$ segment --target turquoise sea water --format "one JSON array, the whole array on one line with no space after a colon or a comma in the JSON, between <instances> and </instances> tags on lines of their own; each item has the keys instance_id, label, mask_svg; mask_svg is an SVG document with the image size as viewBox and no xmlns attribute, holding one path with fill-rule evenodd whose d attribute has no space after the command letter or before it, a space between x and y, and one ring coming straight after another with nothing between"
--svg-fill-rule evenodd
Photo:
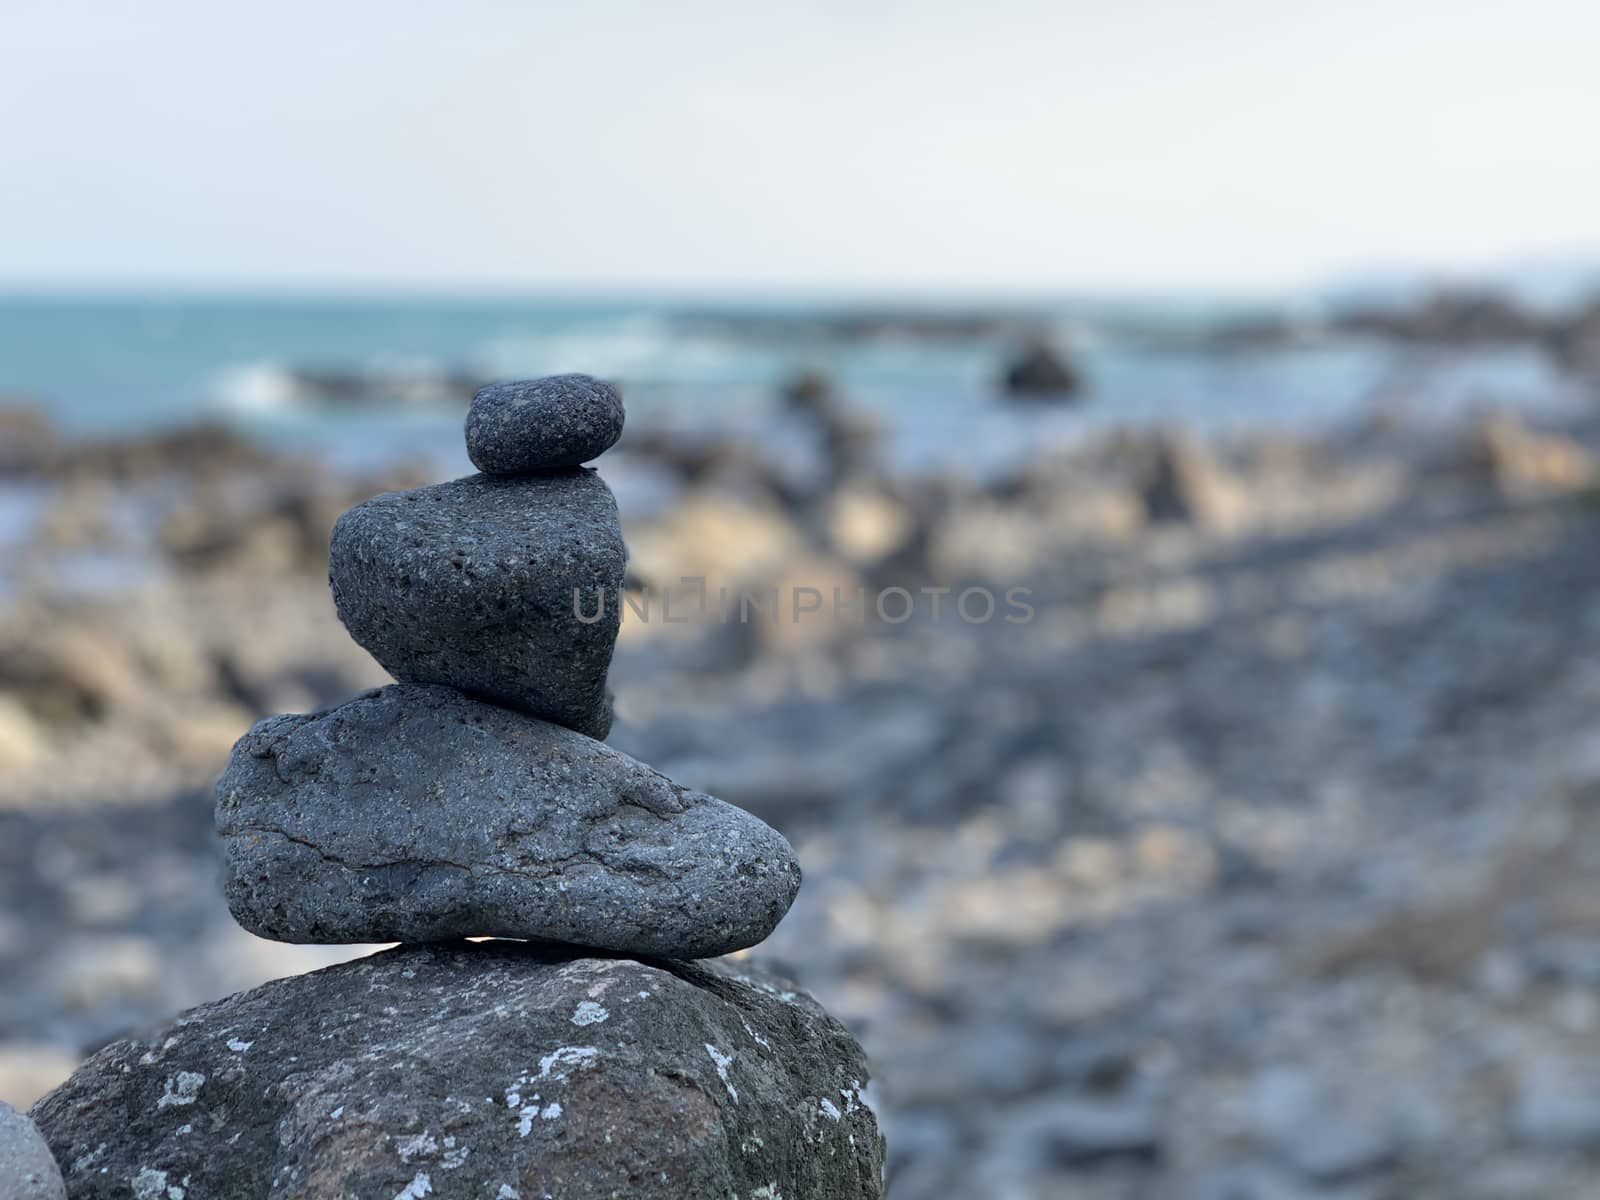
<instances>
[{"instance_id":1,"label":"turquoise sea water","mask_svg":"<svg viewBox=\"0 0 1600 1200\"><path fill-rule=\"evenodd\" d=\"M1563 402L1568 386L1533 352L1513 351L1449 358L1360 343L1322 343L1290 351L1219 353L1148 335L1223 316L1225 310L1193 305L1064 303L1014 311L1071 349L1088 382L1081 405L1022 407L999 396L994 382L1019 339L1011 330L879 331L843 336L811 319L841 309L802 301L685 303L546 300L47 297L0 296L0 403L37 405L69 431L103 435L180 424L202 417L226 421L262 438L357 454L424 447L454 436L472 381L582 370L623 383L631 429L667 424L750 428L766 419L781 381L802 366L828 371L852 402L894 431L897 454L921 463L1005 457L1040 443L1116 424L1180 423L1204 431L1323 425L1358 415L1374 402L1402 402L1435 414L1490 403L1534 405Z\"/></svg>"}]
</instances>

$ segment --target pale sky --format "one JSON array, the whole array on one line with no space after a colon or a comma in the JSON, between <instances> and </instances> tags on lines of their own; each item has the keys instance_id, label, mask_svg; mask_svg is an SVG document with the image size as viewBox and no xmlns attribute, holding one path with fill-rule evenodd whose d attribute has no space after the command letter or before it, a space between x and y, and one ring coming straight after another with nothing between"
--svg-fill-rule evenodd
<instances>
[{"instance_id":1,"label":"pale sky","mask_svg":"<svg viewBox=\"0 0 1600 1200\"><path fill-rule=\"evenodd\" d=\"M0 286L675 288L1061 289L1282 286L1383 265L1477 267L1529 255L1600 250L1600 4L1592 0L1188 0L779 3L775 0L584 3L156 0L5 0L0 45Z\"/></svg>"}]
</instances>

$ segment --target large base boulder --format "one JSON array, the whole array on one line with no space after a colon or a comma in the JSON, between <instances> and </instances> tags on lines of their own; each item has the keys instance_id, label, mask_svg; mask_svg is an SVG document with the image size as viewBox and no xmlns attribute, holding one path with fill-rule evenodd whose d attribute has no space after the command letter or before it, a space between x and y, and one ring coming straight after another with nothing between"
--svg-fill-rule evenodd
<instances>
[{"instance_id":1,"label":"large base boulder","mask_svg":"<svg viewBox=\"0 0 1600 1200\"><path fill-rule=\"evenodd\" d=\"M769 979L695 965L585 957L520 943L488 942L402 947L304 976L287 978L190 1011L147 1039L109 1045L31 1111L65 1174L72 1199L205 1200L465 1197L517 1200L617 1197L853 1200L880 1197L884 1146L863 1093L868 1074L860 1047L813 1000Z\"/></svg>"}]
</instances>

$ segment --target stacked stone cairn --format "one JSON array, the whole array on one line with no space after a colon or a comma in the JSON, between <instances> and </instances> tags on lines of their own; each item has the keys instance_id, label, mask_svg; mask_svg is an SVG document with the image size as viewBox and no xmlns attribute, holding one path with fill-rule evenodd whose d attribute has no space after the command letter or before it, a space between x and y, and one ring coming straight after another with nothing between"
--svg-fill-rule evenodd
<instances>
[{"instance_id":1,"label":"stacked stone cairn","mask_svg":"<svg viewBox=\"0 0 1600 1200\"><path fill-rule=\"evenodd\" d=\"M527 1200L626 1196L756 1200L879 1197L883 1144L863 1094L868 1072L859 1046L816 1003L782 982L732 966L693 963L760 943L788 911L801 875L787 840L749 813L672 781L602 742L612 723L606 677L619 626L625 553L613 494L586 464L618 441L625 412L616 390L584 375L485 387L474 399L466 423L467 450L480 475L371 499L341 516L332 535L329 584L348 632L399 681L321 713L269 717L237 743L215 801L228 904L240 924L262 937L297 943L403 943L391 950L195 1008L152 1037L109 1045L32 1111L65 1176L69 1196L173 1200L246 1197Z\"/></svg>"}]
</instances>

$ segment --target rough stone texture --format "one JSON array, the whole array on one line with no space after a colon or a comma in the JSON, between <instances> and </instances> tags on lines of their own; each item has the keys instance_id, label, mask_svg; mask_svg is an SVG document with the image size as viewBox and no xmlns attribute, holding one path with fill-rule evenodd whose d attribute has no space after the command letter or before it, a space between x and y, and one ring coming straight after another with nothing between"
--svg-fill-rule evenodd
<instances>
[{"instance_id":1,"label":"rough stone texture","mask_svg":"<svg viewBox=\"0 0 1600 1200\"><path fill-rule=\"evenodd\" d=\"M862 1200L881 1196L883 1145L862 1090L868 1078L863 1054L847 1032L812 1000L771 979L675 963L570 957L511 942L402 947L307 975L284 979L187 1012L150 1038L108 1045L32 1110L77 1199L192 1196L216 1200L461 1197L584 1200L625 1196L669 1200Z\"/></svg>"},{"instance_id":2,"label":"rough stone texture","mask_svg":"<svg viewBox=\"0 0 1600 1200\"><path fill-rule=\"evenodd\" d=\"M615 501L607 486L590 470L574 469L516 479L479 475L428 487L378 496L344 513L333 528L330 551L330 581L338 614L352 636L396 678L408 682L448 684L599 738L610 730L610 706L604 683L620 621L620 591L626 559ZM599 611L603 596L603 615L591 623L579 618Z\"/></svg>"},{"instance_id":3,"label":"rough stone texture","mask_svg":"<svg viewBox=\"0 0 1600 1200\"><path fill-rule=\"evenodd\" d=\"M28 1116L18 1113L8 1105L0 1102L0 1200L65 1200L66 1192L61 1172L43 1136Z\"/></svg>"},{"instance_id":4,"label":"rough stone texture","mask_svg":"<svg viewBox=\"0 0 1600 1200\"><path fill-rule=\"evenodd\" d=\"M479 390L472 400L465 426L467 453L476 467L489 474L512 475L554 468L574 466L593 460L617 442L624 425L624 405L613 385L582 374L566 374L532 380L495 384Z\"/></svg>"},{"instance_id":5,"label":"rough stone texture","mask_svg":"<svg viewBox=\"0 0 1600 1200\"><path fill-rule=\"evenodd\" d=\"M265 937L294 942L422 941L481 935L547 939L626 953L687 958L721 955L762 941L785 915L800 885L800 871L788 841L751 814L673 782L643 764L584 735L436 687L397 685L367 693L323 714L270 717L241 738L218 788L217 823L225 842L225 889L232 912L246 928Z\"/></svg>"}]
</instances>

